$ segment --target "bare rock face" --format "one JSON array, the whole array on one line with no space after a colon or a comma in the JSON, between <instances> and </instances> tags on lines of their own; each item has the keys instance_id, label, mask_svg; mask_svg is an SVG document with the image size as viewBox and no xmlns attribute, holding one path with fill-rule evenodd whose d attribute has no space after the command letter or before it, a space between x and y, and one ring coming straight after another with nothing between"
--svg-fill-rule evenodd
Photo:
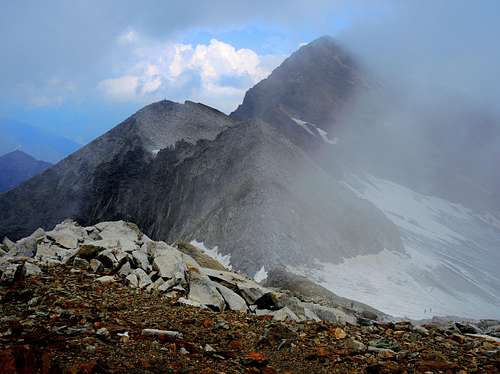
<instances>
[{"instance_id":1,"label":"bare rock face","mask_svg":"<svg viewBox=\"0 0 500 374\"><path fill-rule=\"evenodd\" d=\"M231 115L236 118L243 120L249 120L259 118L272 123L277 113L281 112L291 117L323 126L328 130L335 121L345 103L362 82L362 73L349 53L332 38L325 36L314 41L302 47L288 58L265 79L250 89L246 94L243 102Z\"/></svg>"},{"instance_id":2,"label":"bare rock face","mask_svg":"<svg viewBox=\"0 0 500 374\"><path fill-rule=\"evenodd\" d=\"M200 139L214 139L219 132L235 123L221 112L203 105L190 102L180 104L165 100L145 107L110 131L57 164L45 173L34 178L21 186L2 195L0 199L0 238L8 234L13 238L19 238L27 235L38 227L51 227L66 218L83 218L87 222L100 215L99 199L92 192L96 187L101 198L107 187L100 182L96 186L92 181L112 166L122 170L120 178L126 184L126 179L134 175L157 155L160 150L174 145L181 140L190 143L195 143ZM109 178L108 182L116 183Z\"/></svg>"}]
</instances>

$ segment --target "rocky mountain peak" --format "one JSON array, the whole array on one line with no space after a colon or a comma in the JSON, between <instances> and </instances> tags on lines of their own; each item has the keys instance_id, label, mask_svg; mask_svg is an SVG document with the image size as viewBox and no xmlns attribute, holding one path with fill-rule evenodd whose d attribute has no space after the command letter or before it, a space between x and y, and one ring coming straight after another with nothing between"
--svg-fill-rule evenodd
<instances>
[{"instance_id":1,"label":"rocky mountain peak","mask_svg":"<svg viewBox=\"0 0 500 374\"><path fill-rule=\"evenodd\" d=\"M241 119L261 118L271 122L280 114L284 113L290 117L296 118L302 121L313 123L327 129L332 127L343 103L349 99L361 80L361 74L355 61L349 53L331 37L324 36L302 47L285 60L268 78L260 82L248 91L242 104L232 113L233 117Z\"/></svg>"},{"instance_id":2,"label":"rocky mountain peak","mask_svg":"<svg viewBox=\"0 0 500 374\"><path fill-rule=\"evenodd\" d=\"M163 100L151 104L143 108L119 126L117 132L125 132L129 136L131 131L137 133L146 149L153 152L166 147L173 145L181 139L194 144L198 139L214 139L219 132L230 125L230 121L224 113L203 104L187 101L183 104L167 100Z\"/></svg>"}]
</instances>

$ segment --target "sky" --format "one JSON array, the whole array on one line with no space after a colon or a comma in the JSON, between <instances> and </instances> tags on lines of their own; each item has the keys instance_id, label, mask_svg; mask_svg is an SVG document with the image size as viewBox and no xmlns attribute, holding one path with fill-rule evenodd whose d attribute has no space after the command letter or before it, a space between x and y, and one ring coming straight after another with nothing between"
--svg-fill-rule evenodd
<instances>
[{"instance_id":1,"label":"sky","mask_svg":"<svg viewBox=\"0 0 500 374\"><path fill-rule=\"evenodd\" d=\"M229 113L242 101L245 91L265 77L291 53L303 44L328 33L350 46L357 55L368 61L382 74L404 76L417 89L427 91L430 83L438 83L445 89L462 93L490 105L500 99L497 81L499 49L495 39L500 33L500 2L486 0L474 2L458 0L412 1L311 0L237 1L186 0L182 1L56 0L38 1L21 0L2 4L0 15L0 116L35 125L84 143L112 127L145 105L162 99L199 101Z\"/></svg>"}]
</instances>

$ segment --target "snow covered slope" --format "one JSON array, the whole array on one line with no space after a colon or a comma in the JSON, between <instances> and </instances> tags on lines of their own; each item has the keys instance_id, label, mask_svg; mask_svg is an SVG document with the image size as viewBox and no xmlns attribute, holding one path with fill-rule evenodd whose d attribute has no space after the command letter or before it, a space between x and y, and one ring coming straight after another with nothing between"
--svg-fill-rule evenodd
<instances>
[{"instance_id":1,"label":"snow covered slope","mask_svg":"<svg viewBox=\"0 0 500 374\"><path fill-rule=\"evenodd\" d=\"M367 199L383 211L400 229L406 253L397 253L386 250L380 253L354 257L337 264L318 264L319 270L294 269L314 277L320 284L343 296L362 301L393 315L420 318L435 315L456 315L475 318L500 317L500 272L498 268L500 261L500 221L492 215L479 214L460 205L438 198L419 194L401 185L369 175L349 177L344 183L361 197Z\"/></svg>"}]
</instances>

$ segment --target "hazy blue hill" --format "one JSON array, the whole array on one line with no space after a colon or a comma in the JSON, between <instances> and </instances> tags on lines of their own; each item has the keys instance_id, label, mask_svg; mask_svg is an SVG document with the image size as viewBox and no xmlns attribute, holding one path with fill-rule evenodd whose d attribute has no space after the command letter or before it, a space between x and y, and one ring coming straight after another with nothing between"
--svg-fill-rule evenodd
<instances>
[{"instance_id":1,"label":"hazy blue hill","mask_svg":"<svg viewBox=\"0 0 500 374\"><path fill-rule=\"evenodd\" d=\"M81 145L72 140L44 130L28 124L22 123L12 119L0 118L0 154L5 154L17 150L21 150L31 155L35 158L53 163L58 161L77 150Z\"/></svg>"},{"instance_id":2,"label":"hazy blue hill","mask_svg":"<svg viewBox=\"0 0 500 374\"><path fill-rule=\"evenodd\" d=\"M0 193L11 189L34 176L39 174L51 166L51 164L43 161L38 160L22 151L16 150L0 157Z\"/></svg>"}]
</instances>

